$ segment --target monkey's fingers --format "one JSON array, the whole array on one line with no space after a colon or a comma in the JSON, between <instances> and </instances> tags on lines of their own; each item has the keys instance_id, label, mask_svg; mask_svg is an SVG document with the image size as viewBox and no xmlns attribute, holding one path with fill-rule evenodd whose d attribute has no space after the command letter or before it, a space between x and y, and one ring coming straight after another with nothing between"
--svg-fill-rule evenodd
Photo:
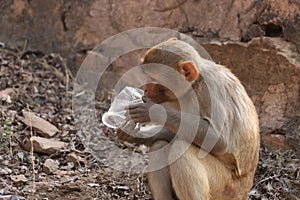
<instances>
[{"instance_id":1,"label":"monkey's fingers","mask_svg":"<svg viewBox=\"0 0 300 200\"><path fill-rule=\"evenodd\" d=\"M139 138L137 138L138 134L139 130L140 131L139 127L131 121L127 121L127 122L123 124L123 126L118 129L117 130L118 139L122 142L126 141L131 143L135 143L137 142Z\"/></svg>"},{"instance_id":2,"label":"monkey's fingers","mask_svg":"<svg viewBox=\"0 0 300 200\"><path fill-rule=\"evenodd\" d=\"M131 119L130 121L126 121L120 128L121 130L127 134L131 135L136 133L139 132L139 127L137 127L137 126Z\"/></svg>"},{"instance_id":3,"label":"monkey's fingers","mask_svg":"<svg viewBox=\"0 0 300 200\"><path fill-rule=\"evenodd\" d=\"M148 113L146 112L141 112L139 113L138 113L130 115L132 121L136 123L144 123L151 122L151 118L150 118Z\"/></svg>"},{"instance_id":4,"label":"monkey's fingers","mask_svg":"<svg viewBox=\"0 0 300 200\"><path fill-rule=\"evenodd\" d=\"M138 103L136 104L132 104L128 106L127 110L128 110L130 114L138 112L143 111L143 110L145 107L145 103Z\"/></svg>"},{"instance_id":5,"label":"monkey's fingers","mask_svg":"<svg viewBox=\"0 0 300 200\"><path fill-rule=\"evenodd\" d=\"M143 106L140 107L130 108L127 115L126 114L126 119L130 121L133 121L135 123L142 123L147 122L150 120L148 119L149 113L148 115L149 111Z\"/></svg>"}]
</instances>

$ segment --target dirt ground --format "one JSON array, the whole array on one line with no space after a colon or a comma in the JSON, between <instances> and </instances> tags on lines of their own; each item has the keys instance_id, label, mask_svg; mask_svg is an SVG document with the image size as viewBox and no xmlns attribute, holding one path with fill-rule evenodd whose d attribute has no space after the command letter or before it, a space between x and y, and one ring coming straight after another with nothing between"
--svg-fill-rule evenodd
<instances>
[{"instance_id":1,"label":"dirt ground","mask_svg":"<svg viewBox=\"0 0 300 200\"><path fill-rule=\"evenodd\" d=\"M74 123L74 118L72 114L72 74L68 71L65 60L56 54L44 54L36 52L26 52L11 50L1 47L0 52L0 92L10 87L15 91L10 93L11 99L3 98L0 104L0 199L10 199L14 200L21 199L63 199L67 200L76 199L152 199L147 184L147 178L145 174L134 174L116 171L96 160L90 153L86 152L84 146L78 136ZM253 188L250 193L249 200L268 199L277 200L288 199L295 200L300 199L300 165L299 158L292 149L286 150L270 150L261 145L260 154L260 161L256 174ZM51 154L32 153L22 148L24 141L28 140L33 135L40 135L37 131L29 129L22 121L22 110L29 110L57 127L61 131L53 137L56 140L68 143L68 148ZM59 163L59 168L51 174L47 174L43 168L44 161L50 158ZM104 102L103 110L107 109L109 105L107 98L103 97L99 99ZM112 136L111 140L120 145L127 146L119 143L112 130L108 129ZM74 153L79 157L74 161L68 159L69 153ZM25 175L17 180L16 175Z\"/></svg>"}]
</instances>

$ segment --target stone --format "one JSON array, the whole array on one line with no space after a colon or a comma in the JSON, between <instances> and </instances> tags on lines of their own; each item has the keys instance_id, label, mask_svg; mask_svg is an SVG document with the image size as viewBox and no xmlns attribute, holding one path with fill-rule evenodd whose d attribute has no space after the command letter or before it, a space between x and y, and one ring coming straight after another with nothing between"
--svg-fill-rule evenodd
<instances>
[{"instance_id":1,"label":"stone","mask_svg":"<svg viewBox=\"0 0 300 200\"><path fill-rule=\"evenodd\" d=\"M148 147L144 145L139 145L138 149L137 150L137 151L143 153L141 154L146 154L148 151Z\"/></svg>"},{"instance_id":2,"label":"stone","mask_svg":"<svg viewBox=\"0 0 300 200\"><path fill-rule=\"evenodd\" d=\"M288 144L295 150L298 157L300 157L300 115L297 115L297 116L290 120L288 124L285 127L287 131L286 132L286 139Z\"/></svg>"},{"instance_id":3,"label":"stone","mask_svg":"<svg viewBox=\"0 0 300 200\"><path fill-rule=\"evenodd\" d=\"M14 195L4 195L0 194L0 200L19 200L20 198L18 196Z\"/></svg>"},{"instance_id":4,"label":"stone","mask_svg":"<svg viewBox=\"0 0 300 200\"><path fill-rule=\"evenodd\" d=\"M41 136L48 138L52 137L59 131L56 126L55 126L47 121L35 115L35 113L23 110L22 113L24 117L22 120L23 123L30 127L31 126L40 133Z\"/></svg>"},{"instance_id":5,"label":"stone","mask_svg":"<svg viewBox=\"0 0 300 200\"><path fill-rule=\"evenodd\" d=\"M284 135L274 134L268 134L266 135L262 135L261 137L261 141L263 146L270 150L290 150L291 148L287 143Z\"/></svg>"},{"instance_id":6,"label":"stone","mask_svg":"<svg viewBox=\"0 0 300 200\"><path fill-rule=\"evenodd\" d=\"M8 103L9 103L13 102L11 100L14 95L15 97L15 91L11 88L7 88L7 89L0 91L0 100L5 101Z\"/></svg>"},{"instance_id":7,"label":"stone","mask_svg":"<svg viewBox=\"0 0 300 200\"><path fill-rule=\"evenodd\" d=\"M10 177L12 181L16 183L23 182L24 182L24 183L28 181L26 177L22 174L23 175L13 175Z\"/></svg>"},{"instance_id":8,"label":"stone","mask_svg":"<svg viewBox=\"0 0 300 200\"><path fill-rule=\"evenodd\" d=\"M52 154L58 151L67 147L67 143L50 139L34 136L30 138L32 140L33 146L33 151L37 153L39 153ZM31 142L29 141L24 144L22 144L24 149L28 151L32 150L31 149Z\"/></svg>"},{"instance_id":9,"label":"stone","mask_svg":"<svg viewBox=\"0 0 300 200\"><path fill-rule=\"evenodd\" d=\"M5 168L0 169L0 174L5 175L11 174L12 172L13 171L9 168L7 167L3 167Z\"/></svg>"},{"instance_id":10,"label":"stone","mask_svg":"<svg viewBox=\"0 0 300 200\"><path fill-rule=\"evenodd\" d=\"M262 130L275 129L279 129L286 125L291 119L295 118L300 111L300 104L299 100L300 94L300 60L298 55L294 50L296 47L279 38L274 38L262 37L253 39L247 43L235 42L223 42L215 41L203 42L202 45L209 53L215 62L227 66L241 81L256 107L259 117Z\"/></svg>"},{"instance_id":11,"label":"stone","mask_svg":"<svg viewBox=\"0 0 300 200\"><path fill-rule=\"evenodd\" d=\"M75 164L77 164L82 163L86 165L87 164L87 160L77 155L76 153L72 152L73 153L69 153L66 158L68 160L66 161L73 162Z\"/></svg>"},{"instance_id":12,"label":"stone","mask_svg":"<svg viewBox=\"0 0 300 200\"><path fill-rule=\"evenodd\" d=\"M52 159L46 159L43 166L43 172L45 172L47 174L52 174L56 171L57 171L59 167L59 163L56 161Z\"/></svg>"}]
</instances>

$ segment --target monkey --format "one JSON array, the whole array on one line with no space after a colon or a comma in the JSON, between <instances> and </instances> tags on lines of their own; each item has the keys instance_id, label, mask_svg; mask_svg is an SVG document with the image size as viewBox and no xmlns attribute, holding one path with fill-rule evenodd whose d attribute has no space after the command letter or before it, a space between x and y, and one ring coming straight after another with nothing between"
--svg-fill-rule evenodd
<instances>
[{"instance_id":1,"label":"monkey","mask_svg":"<svg viewBox=\"0 0 300 200\"><path fill-rule=\"evenodd\" d=\"M129 142L148 145L153 153L149 158L149 166L172 161L169 165L147 173L149 187L154 200L169 200L174 199L185 200L246 200L253 183L254 175L258 164L260 139L259 134L259 122L255 107L242 84L234 74L225 66L203 59L195 49L188 43L178 39L171 39L158 44L147 51L142 61L144 71L149 82L143 86L144 94L143 98L144 102L128 106L128 117L135 123L145 123L153 121L164 126L157 134L149 137L138 137L139 133L132 135L129 123L117 130L119 139ZM155 67L157 63L177 72L177 78L160 71L160 67ZM161 106L165 110L166 118L163 122L160 118L161 114L159 109L155 110L154 116L151 116L151 108L157 105ZM174 86L176 91L172 90L161 83L159 79ZM195 130L195 134L191 137L191 129ZM184 130L180 129L180 124L184 125ZM195 105L200 107L195 110ZM192 99L191 93L195 94ZM206 155L201 157L200 154Z\"/></svg>"}]
</instances>

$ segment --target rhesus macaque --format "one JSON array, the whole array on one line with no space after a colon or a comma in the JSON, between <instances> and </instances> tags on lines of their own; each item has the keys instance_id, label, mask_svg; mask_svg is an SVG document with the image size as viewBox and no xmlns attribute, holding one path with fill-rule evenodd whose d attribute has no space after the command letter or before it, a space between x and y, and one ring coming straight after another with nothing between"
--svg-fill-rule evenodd
<instances>
[{"instance_id":1,"label":"rhesus macaque","mask_svg":"<svg viewBox=\"0 0 300 200\"><path fill-rule=\"evenodd\" d=\"M160 123L159 113L156 114L157 119L149 115L149 109L154 105L158 104L164 108L167 117L163 123L164 128L156 135L146 138L133 137L130 133L130 128L125 126L117 131L119 139L126 141L145 144L150 146L150 152L154 152L168 145L170 146L160 153L151 155L149 159L149 165L154 165L158 162L165 162L178 154L178 158L168 166L148 173L149 187L155 200L167 200L171 199L190 200L200 199L205 200L245 200L252 186L259 155L259 127L257 114L254 106L240 82L226 67L201 58L195 49L186 42L172 39L161 43L147 51L142 62L144 64L156 63L164 65L168 68L176 70L182 80L169 76L153 66L149 65L145 68L145 72L150 81L144 87L144 102L128 106L130 118L136 123L155 122ZM186 128L178 134L180 124L184 122L184 127L195 127L195 119L197 119L195 136L191 140L187 139L192 133L191 129ZM160 77L175 86L176 91L172 91L157 81ZM180 104L184 98L189 97L190 93L194 93L199 109L193 109L193 100L185 99L184 104ZM192 116L187 120L181 117L183 112ZM179 152L191 143L185 151ZM208 153L203 157L198 155L202 153ZM206 144L213 144L210 149ZM186 109L182 110L184 105Z\"/></svg>"}]
</instances>

